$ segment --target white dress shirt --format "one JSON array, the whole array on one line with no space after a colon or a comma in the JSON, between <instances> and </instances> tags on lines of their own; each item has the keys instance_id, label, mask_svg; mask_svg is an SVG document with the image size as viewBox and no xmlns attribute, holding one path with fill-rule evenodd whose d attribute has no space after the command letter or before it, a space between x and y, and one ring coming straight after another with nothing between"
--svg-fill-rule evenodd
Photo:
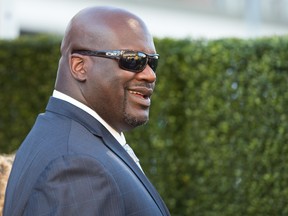
<instances>
[{"instance_id":1,"label":"white dress shirt","mask_svg":"<svg viewBox=\"0 0 288 216\"><path fill-rule=\"evenodd\" d=\"M65 94L54 89L52 97L57 98L63 100L72 104L83 110L91 115L101 123L113 136L122 146L132 158L142 171L144 171L143 170L140 164L139 160L132 149L126 142L126 141L125 137L123 133L119 133L114 129L93 110L84 104Z\"/></svg>"},{"instance_id":2,"label":"white dress shirt","mask_svg":"<svg viewBox=\"0 0 288 216\"><path fill-rule=\"evenodd\" d=\"M119 133L106 122L93 110L89 107L84 104L65 94L56 90L54 90L52 96L61 100L67 101L67 102L72 104L83 110L91 115L101 123L115 138L122 146L132 158L138 166L142 171L143 173L143 170L140 164L139 160L132 149L126 142L126 141L125 137L123 133Z\"/></svg>"},{"instance_id":3,"label":"white dress shirt","mask_svg":"<svg viewBox=\"0 0 288 216\"><path fill-rule=\"evenodd\" d=\"M65 101L70 103L83 110L91 115L101 123L113 136L122 146L132 158L141 170L143 171L143 170L140 164L139 160L132 149L126 142L126 141L125 137L123 133L119 133L114 129L93 110L84 104L65 94L54 89L52 97L57 98Z\"/></svg>"},{"instance_id":4,"label":"white dress shirt","mask_svg":"<svg viewBox=\"0 0 288 216\"><path fill-rule=\"evenodd\" d=\"M121 131L121 133L119 133L114 129L106 122L93 110L87 106L71 97L67 95L56 90L54 90L52 96L59 99L63 100L72 104L83 110L91 115L101 123L113 136L123 147L126 143L126 140L124 135Z\"/></svg>"}]
</instances>

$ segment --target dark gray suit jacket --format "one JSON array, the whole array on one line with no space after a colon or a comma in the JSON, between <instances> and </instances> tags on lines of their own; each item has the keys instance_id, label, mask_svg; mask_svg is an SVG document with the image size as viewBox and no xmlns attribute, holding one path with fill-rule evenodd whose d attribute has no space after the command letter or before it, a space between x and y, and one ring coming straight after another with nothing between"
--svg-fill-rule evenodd
<instances>
[{"instance_id":1,"label":"dark gray suit jacket","mask_svg":"<svg viewBox=\"0 0 288 216\"><path fill-rule=\"evenodd\" d=\"M87 113L67 102L51 97L45 113L39 115L32 129L18 150L7 186L4 210L4 216L52 216L56 215L71 216L75 215L82 216L127 216L131 215L138 216L147 216L170 215L168 210L158 193L136 164L111 134L97 120Z\"/></svg>"}]
</instances>

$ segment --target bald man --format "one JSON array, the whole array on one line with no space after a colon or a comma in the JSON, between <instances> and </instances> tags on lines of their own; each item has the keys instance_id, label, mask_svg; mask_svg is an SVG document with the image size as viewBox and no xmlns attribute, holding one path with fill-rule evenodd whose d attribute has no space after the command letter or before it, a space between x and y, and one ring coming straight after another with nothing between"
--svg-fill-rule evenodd
<instances>
[{"instance_id":1,"label":"bald man","mask_svg":"<svg viewBox=\"0 0 288 216\"><path fill-rule=\"evenodd\" d=\"M126 143L123 133L147 122L149 118L149 111L152 95L156 80L156 70L159 56L156 52L152 37L143 21L138 17L124 10L110 7L92 7L81 11L73 17L68 26L61 45L61 53L54 92L48 103L45 114L39 115L32 129L17 152L7 187L4 210L4 216L50 216L55 215L70 216L74 215L83 216L115 216L126 216L130 215L139 216L171 215L157 192L145 175L137 158Z\"/></svg>"}]
</instances>

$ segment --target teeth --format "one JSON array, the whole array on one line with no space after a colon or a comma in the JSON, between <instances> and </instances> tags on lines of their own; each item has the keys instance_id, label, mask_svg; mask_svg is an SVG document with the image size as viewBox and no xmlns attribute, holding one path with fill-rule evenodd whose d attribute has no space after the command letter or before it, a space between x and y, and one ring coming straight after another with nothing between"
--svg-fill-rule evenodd
<instances>
[{"instance_id":1,"label":"teeth","mask_svg":"<svg viewBox=\"0 0 288 216\"><path fill-rule=\"evenodd\" d=\"M129 91L130 93L139 95L144 96L144 95L138 92L134 91Z\"/></svg>"},{"instance_id":2,"label":"teeth","mask_svg":"<svg viewBox=\"0 0 288 216\"><path fill-rule=\"evenodd\" d=\"M138 95L144 98L147 98L145 95L139 92L129 90L131 91L128 91L132 94Z\"/></svg>"}]
</instances>

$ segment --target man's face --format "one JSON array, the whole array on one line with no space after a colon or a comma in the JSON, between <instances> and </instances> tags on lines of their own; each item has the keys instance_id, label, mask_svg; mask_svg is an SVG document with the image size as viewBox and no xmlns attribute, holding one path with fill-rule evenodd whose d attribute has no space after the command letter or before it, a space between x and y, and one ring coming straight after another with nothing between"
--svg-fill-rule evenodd
<instances>
[{"instance_id":1,"label":"man's face","mask_svg":"<svg viewBox=\"0 0 288 216\"><path fill-rule=\"evenodd\" d=\"M156 75L149 65L141 72L138 73L132 72L119 68L117 60L94 57L90 57L89 60L92 66L89 72L87 81L85 85L84 96L90 107L94 110L111 126L118 131L123 131L131 129L147 122L149 118L149 110L151 102L151 97L155 85ZM126 35L126 43L120 43L116 46L114 45L104 49L125 49L141 51L151 54L155 53L154 45L150 35L130 38Z\"/></svg>"}]
</instances>

